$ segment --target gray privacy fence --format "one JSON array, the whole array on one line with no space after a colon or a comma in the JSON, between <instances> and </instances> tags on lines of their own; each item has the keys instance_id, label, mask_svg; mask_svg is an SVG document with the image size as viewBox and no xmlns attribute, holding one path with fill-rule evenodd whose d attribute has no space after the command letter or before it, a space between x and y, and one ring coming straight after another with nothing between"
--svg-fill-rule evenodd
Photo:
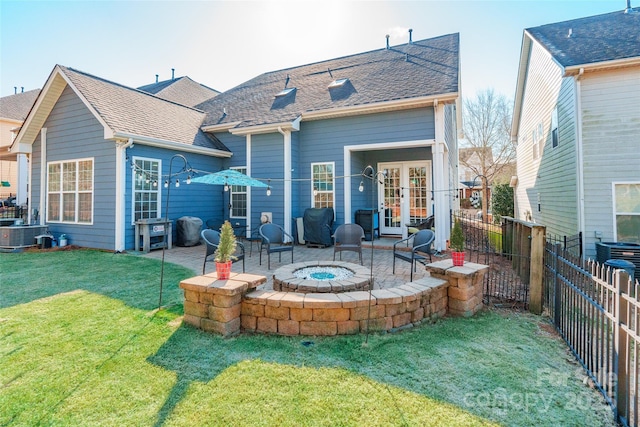
<instances>
[{"instance_id":1,"label":"gray privacy fence","mask_svg":"<svg viewBox=\"0 0 640 427\"><path fill-rule=\"evenodd\" d=\"M640 423L639 365L640 341L640 303L638 299L640 288L638 281L632 282L625 270L617 270L590 260L586 261L573 251L565 249L562 244L547 241L545 245L544 262L544 308L569 347L612 408L621 425L638 427Z\"/></svg>"}]
</instances>

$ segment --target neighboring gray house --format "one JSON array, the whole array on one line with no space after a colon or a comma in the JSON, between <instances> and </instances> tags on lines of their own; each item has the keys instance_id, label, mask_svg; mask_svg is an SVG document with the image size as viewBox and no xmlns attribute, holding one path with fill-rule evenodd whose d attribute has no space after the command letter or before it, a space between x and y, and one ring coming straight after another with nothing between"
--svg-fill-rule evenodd
<instances>
[{"instance_id":1,"label":"neighboring gray house","mask_svg":"<svg viewBox=\"0 0 640 427\"><path fill-rule=\"evenodd\" d=\"M261 213L271 213L272 220L291 232L308 207L333 207L336 224L353 222L357 209L372 209L380 213L380 233L399 236L407 232L406 224L436 214L436 249L445 250L450 228L449 215L457 191L457 139L460 108L459 34L451 34L302 66L266 73L221 94L183 77L133 89L69 68L56 65L11 149L31 158L30 220L48 225L51 232L69 234L74 245L126 251L133 248L135 219L165 217L165 182L173 155L182 153L197 172L236 168L268 184L269 191L232 185L227 193L219 186L183 185L171 192L169 219L190 215L204 220L229 218L249 232L260 224ZM372 180L362 173L378 172Z\"/></svg>"},{"instance_id":2,"label":"neighboring gray house","mask_svg":"<svg viewBox=\"0 0 640 427\"><path fill-rule=\"evenodd\" d=\"M516 92L511 138L517 143L517 184L515 191L516 217L545 225L548 234L561 236L583 233L584 254L588 257L594 257L596 241L640 242L640 104L640 8L631 9L532 28L524 30Z\"/></svg>"}]
</instances>

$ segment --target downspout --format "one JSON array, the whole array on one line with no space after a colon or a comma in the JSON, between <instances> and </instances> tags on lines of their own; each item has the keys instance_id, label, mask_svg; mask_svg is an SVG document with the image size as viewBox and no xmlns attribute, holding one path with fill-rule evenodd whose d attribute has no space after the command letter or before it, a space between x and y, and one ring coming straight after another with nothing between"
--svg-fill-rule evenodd
<instances>
[{"instance_id":1,"label":"downspout","mask_svg":"<svg viewBox=\"0 0 640 427\"><path fill-rule=\"evenodd\" d=\"M441 251L445 251L450 228L449 219L450 212L447 198L448 194L445 187L445 182L448 182L448 177L445 178L446 169L444 164L445 162L444 121L444 104L440 104L436 101L434 105L435 141L432 151L433 163L433 191L435 208L434 212L436 220L436 233L434 245L436 250Z\"/></svg>"},{"instance_id":2,"label":"downspout","mask_svg":"<svg viewBox=\"0 0 640 427\"><path fill-rule=\"evenodd\" d=\"M126 195L126 150L133 145L133 139L129 138L126 142L116 142L116 169L115 173L116 177L115 212L115 216L114 251L117 253L125 250L125 237L126 211L125 207Z\"/></svg>"},{"instance_id":3,"label":"downspout","mask_svg":"<svg viewBox=\"0 0 640 427\"><path fill-rule=\"evenodd\" d=\"M251 185L246 187L247 193L246 210L247 214L246 221L246 237L251 237L252 224L251 220L252 216L252 207L251 203L252 197L252 189ZM251 159L252 143L251 134L246 134L246 165L247 175L252 176L252 168Z\"/></svg>"},{"instance_id":4,"label":"downspout","mask_svg":"<svg viewBox=\"0 0 640 427\"><path fill-rule=\"evenodd\" d=\"M47 207L46 189L47 177L47 137L46 139L47 132L47 128L41 128L41 142L40 165L40 202L39 225L44 226L46 221L47 211L46 207Z\"/></svg>"},{"instance_id":5,"label":"downspout","mask_svg":"<svg viewBox=\"0 0 640 427\"><path fill-rule=\"evenodd\" d=\"M292 216L291 218L292 198L291 173L291 130L284 131L279 125L278 132L282 134L284 138L284 142L283 146L284 150L284 198L283 202L284 206L284 228L287 233L291 234Z\"/></svg>"},{"instance_id":6,"label":"downspout","mask_svg":"<svg viewBox=\"0 0 640 427\"><path fill-rule=\"evenodd\" d=\"M576 83L576 88L575 92L576 100L576 130L577 134L576 137L577 141L576 145L577 153L577 175L578 211L578 229L586 239L585 228L585 211L584 188L584 173L583 156L582 123L581 90L581 82L584 72L584 68L581 68L575 79Z\"/></svg>"}]
</instances>

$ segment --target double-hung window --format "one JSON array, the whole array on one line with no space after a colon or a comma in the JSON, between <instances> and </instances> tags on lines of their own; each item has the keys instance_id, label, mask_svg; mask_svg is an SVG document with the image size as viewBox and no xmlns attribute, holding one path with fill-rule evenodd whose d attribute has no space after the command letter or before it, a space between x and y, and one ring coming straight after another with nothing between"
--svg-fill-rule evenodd
<instances>
[{"instance_id":1,"label":"double-hung window","mask_svg":"<svg viewBox=\"0 0 640 427\"><path fill-rule=\"evenodd\" d=\"M133 186L133 197L132 222L142 219L156 218L160 218L160 207L161 189L160 178L161 162L156 159L134 157L132 162L134 163L132 180Z\"/></svg>"},{"instance_id":2,"label":"double-hung window","mask_svg":"<svg viewBox=\"0 0 640 427\"><path fill-rule=\"evenodd\" d=\"M93 220L93 159L80 159L76 160L48 163L47 182L47 221L52 222L91 224Z\"/></svg>"},{"instance_id":3,"label":"double-hung window","mask_svg":"<svg viewBox=\"0 0 640 427\"><path fill-rule=\"evenodd\" d=\"M326 163L311 163L312 181L312 207L317 208L333 208L335 199L334 188L334 174L335 166L333 162Z\"/></svg>"},{"instance_id":4,"label":"double-hung window","mask_svg":"<svg viewBox=\"0 0 640 427\"><path fill-rule=\"evenodd\" d=\"M230 218L246 218L247 214L247 187L239 185L231 185L230 188ZM246 174L246 167L234 167L230 168L244 174Z\"/></svg>"},{"instance_id":5,"label":"double-hung window","mask_svg":"<svg viewBox=\"0 0 640 427\"><path fill-rule=\"evenodd\" d=\"M631 183L614 183L614 207L616 234L616 240L620 242L629 242L640 243L640 182L633 182Z\"/></svg>"}]
</instances>

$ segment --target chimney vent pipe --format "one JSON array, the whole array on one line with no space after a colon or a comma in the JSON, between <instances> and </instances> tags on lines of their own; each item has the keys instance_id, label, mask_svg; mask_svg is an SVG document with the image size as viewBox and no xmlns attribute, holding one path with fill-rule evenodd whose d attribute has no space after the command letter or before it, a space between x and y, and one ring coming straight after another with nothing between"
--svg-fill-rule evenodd
<instances>
[{"instance_id":1,"label":"chimney vent pipe","mask_svg":"<svg viewBox=\"0 0 640 427\"><path fill-rule=\"evenodd\" d=\"M14 86L14 94L17 94L17 86Z\"/></svg>"},{"instance_id":2,"label":"chimney vent pipe","mask_svg":"<svg viewBox=\"0 0 640 427\"><path fill-rule=\"evenodd\" d=\"M412 31L414 30L410 29L408 30L409 34L409 44L410 44L414 43L412 41Z\"/></svg>"},{"instance_id":3,"label":"chimney vent pipe","mask_svg":"<svg viewBox=\"0 0 640 427\"><path fill-rule=\"evenodd\" d=\"M388 34L384 37L386 37L386 49L388 50L390 48L389 41L390 36Z\"/></svg>"},{"instance_id":4,"label":"chimney vent pipe","mask_svg":"<svg viewBox=\"0 0 640 427\"><path fill-rule=\"evenodd\" d=\"M171 69L172 73L172 80L176 79L175 78L175 68L173 68Z\"/></svg>"},{"instance_id":5,"label":"chimney vent pipe","mask_svg":"<svg viewBox=\"0 0 640 427\"><path fill-rule=\"evenodd\" d=\"M159 81L159 75L157 74L155 76L156 78L155 82L158 83Z\"/></svg>"}]
</instances>

